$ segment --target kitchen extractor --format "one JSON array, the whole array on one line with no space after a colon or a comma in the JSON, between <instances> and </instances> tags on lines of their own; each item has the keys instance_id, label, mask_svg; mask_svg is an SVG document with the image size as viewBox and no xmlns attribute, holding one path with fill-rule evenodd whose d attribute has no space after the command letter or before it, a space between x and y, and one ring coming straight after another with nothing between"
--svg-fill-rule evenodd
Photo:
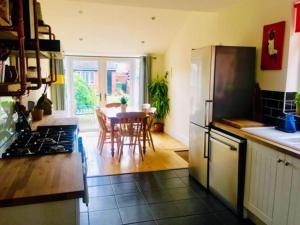
<instances>
[{"instance_id":1,"label":"kitchen extractor","mask_svg":"<svg viewBox=\"0 0 300 225\"><path fill-rule=\"evenodd\" d=\"M190 90L191 91L190 116L190 144L189 159L190 165L189 169L190 175L196 179L201 184L206 188L208 185L208 140L210 125L212 121L216 121L225 118L240 118L251 119L252 115L252 98L255 85L255 65L256 49L252 47L213 46L209 46L198 49L192 50Z\"/></svg>"}]
</instances>

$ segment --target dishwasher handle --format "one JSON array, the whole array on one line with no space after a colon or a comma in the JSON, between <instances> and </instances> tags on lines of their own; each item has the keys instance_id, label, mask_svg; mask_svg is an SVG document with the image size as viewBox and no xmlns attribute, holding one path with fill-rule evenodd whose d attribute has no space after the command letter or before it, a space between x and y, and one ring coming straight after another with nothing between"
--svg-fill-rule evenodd
<instances>
[{"instance_id":1,"label":"dishwasher handle","mask_svg":"<svg viewBox=\"0 0 300 225\"><path fill-rule=\"evenodd\" d=\"M227 146L231 149L229 150L236 151L237 151L237 148L236 147L229 144L224 141L221 140L214 137L210 136L210 139L216 140L215 141Z\"/></svg>"}]
</instances>

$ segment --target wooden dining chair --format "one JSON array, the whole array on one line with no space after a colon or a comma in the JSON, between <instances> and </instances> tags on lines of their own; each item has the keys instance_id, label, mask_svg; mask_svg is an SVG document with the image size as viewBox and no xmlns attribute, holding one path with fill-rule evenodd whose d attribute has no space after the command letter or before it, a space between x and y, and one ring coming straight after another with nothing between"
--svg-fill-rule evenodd
<instances>
[{"instance_id":1,"label":"wooden dining chair","mask_svg":"<svg viewBox=\"0 0 300 225\"><path fill-rule=\"evenodd\" d=\"M121 106L121 103L109 103L104 106L107 108L116 108Z\"/></svg>"},{"instance_id":2,"label":"wooden dining chair","mask_svg":"<svg viewBox=\"0 0 300 225\"><path fill-rule=\"evenodd\" d=\"M135 148L137 144L138 146L140 155L141 155L142 160L144 160L142 148L141 143L141 136L143 128L144 123L147 117L146 118L146 113L142 112L122 112L124 113L119 113L118 112L117 117L119 121L120 142L119 158L119 162L120 162L123 151L124 145L129 145L129 149L133 148L133 153L135 152Z\"/></svg>"},{"instance_id":3,"label":"wooden dining chair","mask_svg":"<svg viewBox=\"0 0 300 225\"><path fill-rule=\"evenodd\" d=\"M150 112L152 113L148 113L147 121L146 130L146 138L149 144L149 145L153 150L155 153L155 149L152 136L151 132L151 128L153 124L154 120L154 113Z\"/></svg>"},{"instance_id":4,"label":"wooden dining chair","mask_svg":"<svg viewBox=\"0 0 300 225\"><path fill-rule=\"evenodd\" d=\"M96 113L99 125L100 131L98 139L97 148L100 149L100 155L102 154L103 148L105 143L111 143L111 129L109 125L108 127L108 123L105 116L103 112L98 108L97 110L96 108ZM118 128L115 128L114 133L114 137L115 141L117 144L117 149L121 148L120 147L120 139L119 132Z\"/></svg>"}]
</instances>

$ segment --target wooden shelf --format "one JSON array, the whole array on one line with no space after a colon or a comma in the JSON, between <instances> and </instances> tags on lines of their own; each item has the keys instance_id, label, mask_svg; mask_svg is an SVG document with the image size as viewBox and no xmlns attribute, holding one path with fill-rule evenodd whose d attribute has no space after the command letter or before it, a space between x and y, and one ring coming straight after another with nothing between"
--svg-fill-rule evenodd
<instances>
[{"instance_id":1,"label":"wooden shelf","mask_svg":"<svg viewBox=\"0 0 300 225\"><path fill-rule=\"evenodd\" d=\"M12 25L7 22L7 21L0 17L0 26L10 26Z\"/></svg>"},{"instance_id":2,"label":"wooden shelf","mask_svg":"<svg viewBox=\"0 0 300 225\"><path fill-rule=\"evenodd\" d=\"M11 39L16 40L18 39L18 35L17 32L11 31L1 31L0 35L0 39Z\"/></svg>"},{"instance_id":3,"label":"wooden shelf","mask_svg":"<svg viewBox=\"0 0 300 225\"><path fill-rule=\"evenodd\" d=\"M60 41L58 40L47 40L41 39L39 40L40 48L40 57L43 58L51 58L49 57L56 58L62 58L62 55L60 51ZM25 56L29 58L35 58L35 49L34 40L26 40L25 43ZM12 45L12 54L18 56L19 52L18 47L18 40L3 40L6 42Z\"/></svg>"},{"instance_id":4,"label":"wooden shelf","mask_svg":"<svg viewBox=\"0 0 300 225\"><path fill-rule=\"evenodd\" d=\"M38 82L38 79L36 78L27 78L27 81L33 84L34 84ZM49 78L42 78L42 83L45 84L50 82L52 80Z\"/></svg>"},{"instance_id":5,"label":"wooden shelf","mask_svg":"<svg viewBox=\"0 0 300 225\"><path fill-rule=\"evenodd\" d=\"M38 32L41 33L49 33L49 27L47 26L38 26Z\"/></svg>"},{"instance_id":6,"label":"wooden shelf","mask_svg":"<svg viewBox=\"0 0 300 225\"><path fill-rule=\"evenodd\" d=\"M34 50L25 50L25 57L30 58L36 58L36 55ZM39 52L39 55L41 59L47 59L51 56L46 52ZM15 56L19 56L19 51L15 50L13 50L12 52L11 50L11 55Z\"/></svg>"},{"instance_id":7,"label":"wooden shelf","mask_svg":"<svg viewBox=\"0 0 300 225\"><path fill-rule=\"evenodd\" d=\"M0 83L0 93L12 92L16 92L20 90L21 88L21 84L19 83L13 82L11 83ZM28 81L27 86L30 85L30 81L29 83Z\"/></svg>"}]
</instances>

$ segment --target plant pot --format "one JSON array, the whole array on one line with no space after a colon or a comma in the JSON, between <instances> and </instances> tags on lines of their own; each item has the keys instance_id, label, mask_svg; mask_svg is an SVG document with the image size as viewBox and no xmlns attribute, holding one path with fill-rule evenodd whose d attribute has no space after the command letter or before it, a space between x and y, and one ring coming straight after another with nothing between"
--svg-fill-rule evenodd
<instances>
[{"instance_id":1,"label":"plant pot","mask_svg":"<svg viewBox=\"0 0 300 225\"><path fill-rule=\"evenodd\" d=\"M164 131L164 124L162 123L156 122L154 123L153 123L151 131L154 132L160 132L160 133Z\"/></svg>"},{"instance_id":2,"label":"plant pot","mask_svg":"<svg viewBox=\"0 0 300 225\"><path fill-rule=\"evenodd\" d=\"M44 110L40 109L35 109L31 112L32 116L32 119L33 121L37 121L42 120L43 116Z\"/></svg>"},{"instance_id":3,"label":"plant pot","mask_svg":"<svg viewBox=\"0 0 300 225\"><path fill-rule=\"evenodd\" d=\"M299 115L300 115L300 105L297 105L296 103L296 114Z\"/></svg>"},{"instance_id":4,"label":"plant pot","mask_svg":"<svg viewBox=\"0 0 300 225\"><path fill-rule=\"evenodd\" d=\"M121 112L126 112L127 104L121 104L120 108L121 106Z\"/></svg>"}]
</instances>

